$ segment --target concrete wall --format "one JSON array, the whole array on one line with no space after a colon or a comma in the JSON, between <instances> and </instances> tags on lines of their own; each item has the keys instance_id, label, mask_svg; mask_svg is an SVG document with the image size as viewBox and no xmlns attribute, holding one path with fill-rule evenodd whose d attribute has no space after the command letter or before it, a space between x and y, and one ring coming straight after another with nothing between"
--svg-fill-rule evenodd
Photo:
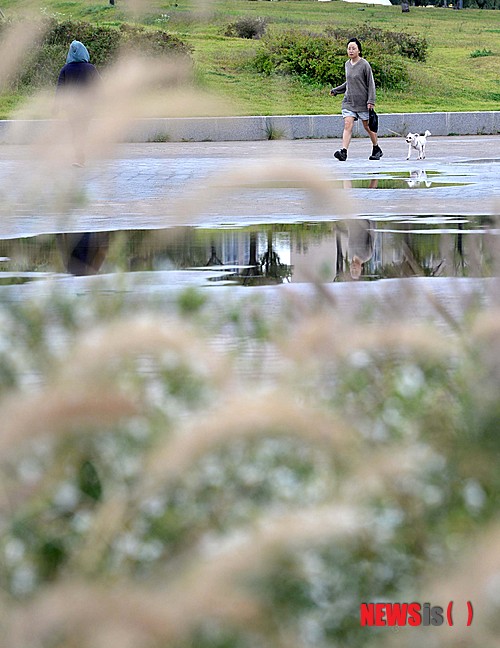
<instances>
[{"instance_id":1,"label":"concrete wall","mask_svg":"<svg viewBox=\"0 0 500 648\"><path fill-rule=\"evenodd\" d=\"M249 141L273 139L341 138L343 122L341 115L301 115L297 116L271 116L143 119L134 121L123 138L126 142L183 141ZM434 136L500 134L500 110L479 112L421 113L396 113L379 115L379 137L412 132L424 132L427 128ZM56 124L50 120L16 121L0 120L0 143L27 143L48 136ZM363 127L358 121L354 130L354 136L367 137Z\"/></svg>"}]
</instances>

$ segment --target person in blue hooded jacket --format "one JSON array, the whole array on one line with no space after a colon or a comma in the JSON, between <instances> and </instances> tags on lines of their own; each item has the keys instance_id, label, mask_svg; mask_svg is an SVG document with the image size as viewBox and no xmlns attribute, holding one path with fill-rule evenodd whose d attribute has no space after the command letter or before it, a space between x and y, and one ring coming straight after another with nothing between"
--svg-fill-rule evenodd
<instances>
[{"instance_id":1,"label":"person in blue hooded jacket","mask_svg":"<svg viewBox=\"0 0 500 648\"><path fill-rule=\"evenodd\" d=\"M90 63L90 55L84 44L75 39L70 45L65 65L61 69L58 76L56 92L58 108L63 106L68 116L72 134L76 157L75 165L83 166L85 160L84 147L84 142L88 129L91 114L92 90L100 79L100 75L94 65Z\"/></svg>"},{"instance_id":2,"label":"person in blue hooded jacket","mask_svg":"<svg viewBox=\"0 0 500 648\"><path fill-rule=\"evenodd\" d=\"M84 86L88 86L99 79L99 74L95 66L90 63L90 56L88 51L84 44L74 39L69 48L66 63L60 71L57 82L57 86L58 90L69 87Z\"/></svg>"}]
</instances>

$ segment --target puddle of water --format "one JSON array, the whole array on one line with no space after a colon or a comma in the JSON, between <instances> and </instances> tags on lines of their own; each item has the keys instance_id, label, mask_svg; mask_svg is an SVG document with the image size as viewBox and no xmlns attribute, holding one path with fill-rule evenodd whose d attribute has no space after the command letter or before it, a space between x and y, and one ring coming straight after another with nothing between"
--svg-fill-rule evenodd
<instances>
[{"instance_id":1,"label":"puddle of water","mask_svg":"<svg viewBox=\"0 0 500 648\"><path fill-rule=\"evenodd\" d=\"M458 161L457 164L493 164L500 163L500 158L485 158L483 159L475 159Z\"/></svg>"},{"instance_id":2,"label":"puddle of water","mask_svg":"<svg viewBox=\"0 0 500 648\"><path fill-rule=\"evenodd\" d=\"M470 185L470 182L445 182L432 180L427 176L424 178L417 175L415 177L403 178L392 178L371 180L367 179L352 180L350 183L351 188L372 189L425 189L441 187L454 187Z\"/></svg>"},{"instance_id":3,"label":"puddle of water","mask_svg":"<svg viewBox=\"0 0 500 648\"><path fill-rule=\"evenodd\" d=\"M382 220L353 219L313 223L273 224L241 228L202 229L191 227L160 230L137 230L56 234L0 241L0 286L71 274L77 276L121 272L146 272L177 271L172 274L206 286L231 283L249 285L276 284L287 282L374 280L388 278L418 276L482 277L491 276L493 264L493 231L488 217L466 217L460 216L410 218L406 216Z\"/></svg>"},{"instance_id":4,"label":"puddle of water","mask_svg":"<svg viewBox=\"0 0 500 648\"><path fill-rule=\"evenodd\" d=\"M430 170L416 169L411 171L385 171L372 174L368 177L363 177L348 181L344 181L344 186L351 188L374 189L425 189L441 187L447 187L466 186L474 183L471 182L443 180L439 177L445 175L442 171ZM462 175L456 173L456 177Z\"/></svg>"},{"instance_id":5,"label":"puddle of water","mask_svg":"<svg viewBox=\"0 0 500 648\"><path fill-rule=\"evenodd\" d=\"M408 172L409 171L383 171L377 172L377 175L384 176L398 177L405 178L421 171L422 171L428 176L440 176L444 175L444 172L436 170L417 170L412 171Z\"/></svg>"}]
</instances>

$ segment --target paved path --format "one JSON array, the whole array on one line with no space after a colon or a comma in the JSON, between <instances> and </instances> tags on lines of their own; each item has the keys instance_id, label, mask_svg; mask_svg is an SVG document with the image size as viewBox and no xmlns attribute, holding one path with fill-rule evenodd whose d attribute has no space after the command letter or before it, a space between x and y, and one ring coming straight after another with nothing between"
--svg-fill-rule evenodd
<instances>
[{"instance_id":1,"label":"paved path","mask_svg":"<svg viewBox=\"0 0 500 648\"><path fill-rule=\"evenodd\" d=\"M496 214L500 212L500 136L429 137L426 160L406 160L407 146L402 138L382 139L384 157L378 162L367 160L370 148L367 139L353 139L347 163L341 163L331 157L340 140L304 140L282 141L125 144L117 145L111 155L89 162L86 168L73 168L68 159L56 159L41 147L0 144L0 238L7 238L47 232L156 227L190 224L212 226L328 219L349 214L382 218L405 215L456 215ZM396 179L403 188L382 188L388 179ZM377 188L355 188L359 180L378 184Z\"/></svg>"},{"instance_id":2,"label":"paved path","mask_svg":"<svg viewBox=\"0 0 500 648\"><path fill-rule=\"evenodd\" d=\"M401 138L383 139L384 156L380 162L368 161L369 145L367 140L353 140L348 163L340 163L331 156L340 143L336 140L316 140L198 143L130 144L118 145L111 156L93 161L83 169L71 167L70 160L58 160L39 147L0 145L0 239L54 232L130 229L192 224L211 226L330 219L350 213L383 219L419 215L475 215L500 213L500 136L430 137L426 161L405 161L407 147ZM485 304L498 303L498 280L422 278L363 283L359 285L336 283L327 286L342 313L363 309L364 299L375 300L380 317L392 319L392 311L404 309L411 321L440 316L434 305L438 299L453 316L459 316L469 295L478 291ZM176 290L191 282L198 286L201 279L182 272L131 273L120 279L120 290L132 299L149 295L160 296L167 310ZM302 299L315 297L309 286L297 284L252 289L219 287L212 292L215 312L229 306L232 296L245 299L258 292L268 313L280 307L280 296L293 292ZM57 287L81 295L99 289L116 289L116 276L100 277L58 277ZM14 300L47 295L55 287L49 282L37 282L2 287L0 299ZM348 188L362 178L366 185L378 179L380 186L386 178L395 178L407 188ZM463 183L451 186L441 185L437 182ZM420 188L407 186L420 180ZM232 342L225 338L221 342L226 346ZM423 170L430 186L426 188Z\"/></svg>"}]
</instances>

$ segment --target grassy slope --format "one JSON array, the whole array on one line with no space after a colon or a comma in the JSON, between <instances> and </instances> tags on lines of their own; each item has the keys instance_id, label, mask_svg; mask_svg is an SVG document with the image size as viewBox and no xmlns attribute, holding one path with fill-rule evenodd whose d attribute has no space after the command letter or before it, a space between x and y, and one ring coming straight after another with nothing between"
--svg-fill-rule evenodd
<instances>
[{"instance_id":1,"label":"grassy slope","mask_svg":"<svg viewBox=\"0 0 500 648\"><path fill-rule=\"evenodd\" d=\"M399 31L425 33L430 44L428 61L424 64L411 62L412 89L406 93L379 91L378 106L380 112L498 110L500 103L500 79L498 74L500 54L500 11L458 10L435 8L412 8L409 14L403 14L399 7L375 7L344 3L338 0L328 3L320 3L314 0L288 0L280 2L241 0L216 0L204 4L205 12L200 12L201 5L184 0L175 3L152 0L142 3L148 10L140 16L127 13L126 9L131 5L123 0L117 0L114 8L104 0L46 0L43 5L49 13L61 13L61 18L74 18L113 23L126 19L164 27L180 36L194 46L197 79L204 88L227 99L232 114L316 114L340 112L340 100L328 97L328 89L305 85L294 79L282 77L265 77L253 71L249 62L259 42L223 37L223 30L228 23L243 15L262 16L269 20L269 29L293 28L320 31L328 24L347 26L368 22L374 26ZM40 4L5 0L1 6L7 15L31 4L35 7ZM479 48L493 51L493 56L470 58L469 54ZM0 103L0 115L8 112L12 103Z\"/></svg>"}]
</instances>

